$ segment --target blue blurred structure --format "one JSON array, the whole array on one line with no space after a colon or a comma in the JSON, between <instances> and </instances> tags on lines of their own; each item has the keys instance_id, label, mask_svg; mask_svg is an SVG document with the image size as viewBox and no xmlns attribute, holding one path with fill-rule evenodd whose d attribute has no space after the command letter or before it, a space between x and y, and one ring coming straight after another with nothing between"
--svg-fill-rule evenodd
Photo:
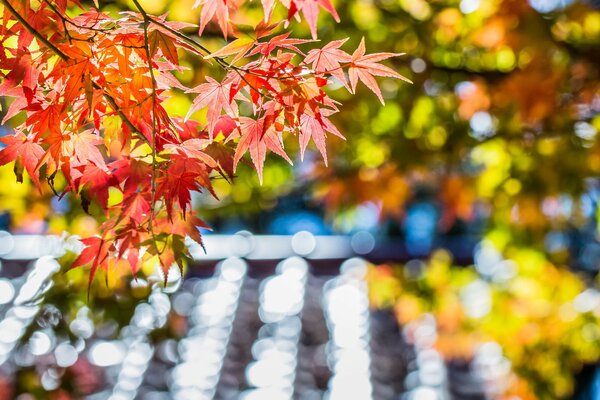
<instances>
[{"instance_id":1,"label":"blue blurred structure","mask_svg":"<svg viewBox=\"0 0 600 400\"><path fill-rule=\"evenodd\" d=\"M408 254L412 256L418 256L422 257L428 255L433 248L434 240L437 232L437 222L439 218L439 213L436 207L431 202L418 202L408 207L404 225L405 242Z\"/></svg>"},{"instance_id":2,"label":"blue blurred structure","mask_svg":"<svg viewBox=\"0 0 600 400\"><path fill-rule=\"evenodd\" d=\"M268 226L266 233L278 235L292 235L297 232L302 231L306 231L316 235L326 235L332 233L331 229L327 226L319 215L313 212L300 210L300 211L285 212L277 215Z\"/></svg>"}]
</instances>

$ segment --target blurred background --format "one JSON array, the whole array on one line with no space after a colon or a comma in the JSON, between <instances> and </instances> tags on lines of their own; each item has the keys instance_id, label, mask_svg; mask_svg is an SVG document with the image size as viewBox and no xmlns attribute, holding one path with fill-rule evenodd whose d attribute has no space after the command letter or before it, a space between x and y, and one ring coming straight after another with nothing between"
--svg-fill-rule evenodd
<instances>
[{"instance_id":1,"label":"blurred background","mask_svg":"<svg viewBox=\"0 0 600 400\"><path fill-rule=\"evenodd\" d=\"M267 160L262 187L250 166L239 166L234 184L215 179L214 186L221 201L199 194L193 203L214 232L205 232L207 253L194 248L195 262L186 269L183 281L174 269L165 288L150 264L133 280L126 265L112 265L109 276L97 278L87 301L87 270L66 271L78 243L62 234L93 235L99 224L68 196L59 201L49 189L40 193L28 182L17 184L10 166L0 168L0 399L290 399L600 399L600 318L598 208L600 189L600 1L590 0L347 0L335 2L341 24L325 16L318 22L321 41L350 37L345 50L352 51L364 35L368 52L403 52L392 66L415 83L381 80L385 107L362 86L355 97L333 82L329 92L344 105L335 123L348 140L329 139L330 164L326 169L316 151L290 165L275 156ZM149 12L194 24L199 17L192 0L140 1ZM191 68L177 76L189 87L221 72L182 54L182 64ZM257 23L263 10L258 2L243 7L237 22ZM171 112L185 115L191 99L175 91L167 104ZM210 26L202 41L213 51L224 45L217 28ZM131 5L126 1L101 1L103 10L113 14ZM309 37L307 25L291 24L297 37Z\"/></svg>"}]
</instances>

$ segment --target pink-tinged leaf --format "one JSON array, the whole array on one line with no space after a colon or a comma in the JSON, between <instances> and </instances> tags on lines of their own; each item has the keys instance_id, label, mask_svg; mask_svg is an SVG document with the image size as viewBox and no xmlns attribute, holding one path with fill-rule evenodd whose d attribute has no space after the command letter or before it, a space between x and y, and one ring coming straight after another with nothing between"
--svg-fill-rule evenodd
<instances>
[{"instance_id":1,"label":"pink-tinged leaf","mask_svg":"<svg viewBox=\"0 0 600 400\"><path fill-rule=\"evenodd\" d=\"M265 126L265 118L260 118L256 120L245 117L240 117L240 125L241 137L239 142L238 142L234 158L234 168L236 168L239 161L246 151L250 152L251 158L259 176L259 179L262 185L262 180L263 168L267 150L270 150L279 155L291 164L292 163L288 156L283 149L283 143L279 135L273 125L269 126Z\"/></svg>"},{"instance_id":2,"label":"pink-tinged leaf","mask_svg":"<svg viewBox=\"0 0 600 400\"><path fill-rule=\"evenodd\" d=\"M130 265L131 269L133 275L136 276L139 269L139 249L135 247L132 247L128 249L127 256L126 258Z\"/></svg>"},{"instance_id":3,"label":"pink-tinged leaf","mask_svg":"<svg viewBox=\"0 0 600 400\"><path fill-rule=\"evenodd\" d=\"M401 56L403 54L389 53L378 53L365 55L365 46L363 37L358 47L352 55L351 62L349 69L349 76L351 88L351 92L354 93L359 80L363 82L369 89L375 93L383 105L384 100L377 83L373 76L389 77L396 78L412 83L411 81L390 68L380 64L377 62L393 57Z\"/></svg>"},{"instance_id":4,"label":"pink-tinged leaf","mask_svg":"<svg viewBox=\"0 0 600 400\"><path fill-rule=\"evenodd\" d=\"M202 9L200 19L199 35L201 36L207 24L215 17L219 26L225 38L228 36L229 20L229 5L227 0L197 0L192 8L196 8L202 5ZM231 0L229 2L231 5Z\"/></svg>"},{"instance_id":5,"label":"pink-tinged leaf","mask_svg":"<svg viewBox=\"0 0 600 400\"><path fill-rule=\"evenodd\" d=\"M382 104L385 104L382 94L375 79L368 72L358 68L349 68L349 74L350 80L352 87L352 91L354 92L359 78L369 89L374 92Z\"/></svg>"},{"instance_id":6,"label":"pink-tinged leaf","mask_svg":"<svg viewBox=\"0 0 600 400\"><path fill-rule=\"evenodd\" d=\"M344 137L325 115L329 115L331 113L323 109L323 114L316 116L308 114L303 114L301 118L299 140L300 145L301 159L303 159L305 151L311 138L320 152L326 165L328 164L326 149L326 136L327 132L331 133L343 139Z\"/></svg>"},{"instance_id":7,"label":"pink-tinged leaf","mask_svg":"<svg viewBox=\"0 0 600 400\"><path fill-rule=\"evenodd\" d=\"M216 123L213 128L213 130L211 133L214 138L221 132L226 139L228 139L233 131L237 128L237 124L234 119L227 115L221 115L218 119Z\"/></svg>"},{"instance_id":8,"label":"pink-tinged leaf","mask_svg":"<svg viewBox=\"0 0 600 400\"><path fill-rule=\"evenodd\" d=\"M1 123L4 124L13 117L24 109L27 105L27 101L25 97L23 96L18 96L20 97L16 97L10 105Z\"/></svg>"},{"instance_id":9,"label":"pink-tinged leaf","mask_svg":"<svg viewBox=\"0 0 600 400\"><path fill-rule=\"evenodd\" d=\"M158 89L169 90L173 88L176 88L180 90L185 91L189 90L189 88L183 85L177 78L167 71L164 72L155 77L156 79Z\"/></svg>"},{"instance_id":10,"label":"pink-tinged leaf","mask_svg":"<svg viewBox=\"0 0 600 400\"><path fill-rule=\"evenodd\" d=\"M312 65L312 69L316 72L329 74L335 77L343 84L347 87L347 81L342 67L340 63L346 63L351 61L351 56L343 50L339 49L348 39L343 39L330 42L321 49L314 49L310 51L304 61L306 63Z\"/></svg>"},{"instance_id":11,"label":"pink-tinged leaf","mask_svg":"<svg viewBox=\"0 0 600 400\"><path fill-rule=\"evenodd\" d=\"M314 0L305 0L300 3L302 12L306 21L309 26L311 33L313 39L317 39L317 26L319 10L319 4Z\"/></svg>"},{"instance_id":12,"label":"pink-tinged leaf","mask_svg":"<svg viewBox=\"0 0 600 400\"><path fill-rule=\"evenodd\" d=\"M107 170L104 158L98 148L99 145L103 145L104 141L100 139L99 135L94 134L92 130L88 130L80 133L72 135L71 140L73 148L73 153L77 159L81 164L85 164L90 161L100 168L106 170Z\"/></svg>"},{"instance_id":13,"label":"pink-tinged leaf","mask_svg":"<svg viewBox=\"0 0 600 400\"><path fill-rule=\"evenodd\" d=\"M281 3L288 8L288 21L294 17L298 17L298 12L301 11L310 28L313 39L317 39L317 25L320 6L332 15L337 22L341 21L333 5L330 0L288 0Z\"/></svg>"},{"instance_id":14,"label":"pink-tinged leaf","mask_svg":"<svg viewBox=\"0 0 600 400\"><path fill-rule=\"evenodd\" d=\"M266 42L257 43L255 47L248 53L248 57L259 53L265 56L269 55L276 49L286 49L291 50L299 54L304 55L304 53L297 48L296 45L301 44L312 42L312 40L307 40L291 38L292 39L288 38L291 32L286 32L286 33L276 36L272 38Z\"/></svg>"},{"instance_id":15,"label":"pink-tinged leaf","mask_svg":"<svg viewBox=\"0 0 600 400\"><path fill-rule=\"evenodd\" d=\"M261 0L264 12L264 21L265 23L269 21L271 17L275 2L275 0Z\"/></svg>"},{"instance_id":16,"label":"pink-tinged leaf","mask_svg":"<svg viewBox=\"0 0 600 400\"><path fill-rule=\"evenodd\" d=\"M336 22L340 22L340 18L338 14L330 0L317 0L320 5L333 16Z\"/></svg>"},{"instance_id":17,"label":"pink-tinged leaf","mask_svg":"<svg viewBox=\"0 0 600 400\"><path fill-rule=\"evenodd\" d=\"M212 133L216 124L223 110L232 117L237 115L237 107L230 97L231 87L231 82L223 84L207 76L208 83L201 84L187 92L198 93L191 106L185 118L187 120L194 112L207 107L207 120L210 134L212 140Z\"/></svg>"}]
</instances>

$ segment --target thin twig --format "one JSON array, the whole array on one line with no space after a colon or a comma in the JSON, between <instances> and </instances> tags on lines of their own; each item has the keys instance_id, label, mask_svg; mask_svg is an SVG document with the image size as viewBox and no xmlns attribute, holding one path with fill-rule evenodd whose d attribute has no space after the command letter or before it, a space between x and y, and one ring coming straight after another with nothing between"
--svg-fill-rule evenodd
<instances>
[{"instance_id":1,"label":"thin twig","mask_svg":"<svg viewBox=\"0 0 600 400\"><path fill-rule=\"evenodd\" d=\"M196 47L207 55L212 53L205 47L194 39L189 37L161 22L153 18L144 12L142 13L143 17L164 29L166 29L177 37ZM245 69L227 63L224 57L212 57L221 67L227 71L234 70L247 85L258 93L261 92L253 86L242 74L241 72L248 73L259 76L261 76ZM269 98L274 99L272 96L266 95ZM137 3L135 0L133 4Z\"/></svg>"},{"instance_id":2,"label":"thin twig","mask_svg":"<svg viewBox=\"0 0 600 400\"><path fill-rule=\"evenodd\" d=\"M157 96L156 91L156 82L152 60L152 55L150 50L148 28L151 21L148 15L137 0L133 0L133 2L144 18L144 24L143 28L144 32L144 45L146 53L148 66L152 84L151 92L152 104L152 142L151 146L152 150L152 163L151 186L151 213L149 223L152 236L154 239L153 220L156 191L156 174L157 166L156 141L157 129L156 106L156 100Z\"/></svg>"},{"instance_id":3,"label":"thin twig","mask_svg":"<svg viewBox=\"0 0 600 400\"><path fill-rule=\"evenodd\" d=\"M79 25L74 22L67 17L62 14L49 0L43 0L59 18L63 21L63 25L68 24L80 29L91 30L89 31L104 33L111 31L114 28L100 28L90 27ZM98 23L97 21L93 24L95 25ZM68 33L66 34L70 37ZM66 31L66 26L65 29Z\"/></svg>"},{"instance_id":4,"label":"thin twig","mask_svg":"<svg viewBox=\"0 0 600 400\"><path fill-rule=\"evenodd\" d=\"M72 39L70 33L68 32L67 25L67 20L60 12L56 7L47 0L43 0L48 6L61 20L65 34L70 44L72 44Z\"/></svg>"}]
</instances>

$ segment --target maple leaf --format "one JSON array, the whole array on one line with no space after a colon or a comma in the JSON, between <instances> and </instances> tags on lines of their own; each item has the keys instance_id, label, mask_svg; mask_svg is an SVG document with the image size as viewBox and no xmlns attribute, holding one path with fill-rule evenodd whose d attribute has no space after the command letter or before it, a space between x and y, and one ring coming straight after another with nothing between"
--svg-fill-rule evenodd
<instances>
[{"instance_id":1,"label":"maple leaf","mask_svg":"<svg viewBox=\"0 0 600 400\"><path fill-rule=\"evenodd\" d=\"M313 40L305 40L301 39L289 38L291 32L286 32L286 33L276 36L272 38L265 42L260 42L246 55L251 56L259 53L264 56L268 56L270 54L276 49L286 49L291 50L300 54L304 56L304 53L298 49L295 45L313 42Z\"/></svg>"},{"instance_id":2,"label":"maple leaf","mask_svg":"<svg viewBox=\"0 0 600 400\"><path fill-rule=\"evenodd\" d=\"M139 267L141 243L145 241L146 237L148 236L148 232L130 219L129 223L122 228L116 231L117 235L118 258L124 258L129 262L133 275L136 276Z\"/></svg>"},{"instance_id":3,"label":"maple leaf","mask_svg":"<svg viewBox=\"0 0 600 400\"><path fill-rule=\"evenodd\" d=\"M203 244L199 228L202 228L208 230L212 229L194 213L190 213L188 217L184 219L182 214L177 214L173 216L172 220L161 218L157 218L157 230L164 233L172 235L176 235L183 238L189 237L203 247ZM187 255L187 248L186 253Z\"/></svg>"},{"instance_id":4,"label":"maple leaf","mask_svg":"<svg viewBox=\"0 0 600 400\"><path fill-rule=\"evenodd\" d=\"M207 59L218 57L224 57L229 56L235 54L235 56L230 63L234 63L245 56L251 50L255 43L255 39L251 37L243 36L227 44L227 45L205 57Z\"/></svg>"},{"instance_id":5,"label":"maple leaf","mask_svg":"<svg viewBox=\"0 0 600 400\"><path fill-rule=\"evenodd\" d=\"M199 93L193 101L185 118L187 121L194 112L206 107L208 108L207 113L207 118L209 129L211 136L215 126L218 121L222 111L224 111L231 116L236 116L237 112L237 108L230 97L231 86L231 82L221 83L210 77L206 77L208 83L201 84L189 90L188 93Z\"/></svg>"},{"instance_id":6,"label":"maple leaf","mask_svg":"<svg viewBox=\"0 0 600 400\"><path fill-rule=\"evenodd\" d=\"M403 53L377 53L365 55L365 48L364 39L363 37L358 47L352 55L349 70L349 76L352 94L354 93L359 79L372 91L376 94L381 103L384 104L384 100L377 83L373 76L389 77L401 79L407 82L412 83L411 81L390 68L378 63L389 58L403 55Z\"/></svg>"},{"instance_id":7,"label":"maple leaf","mask_svg":"<svg viewBox=\"0 0 600 400\"><path fill-rule=\"evenodd\" d=\"M147 193L138 192L133 195L128 197L124 200L122 205L123 209L122 215L126 216L139 225L148 218L151 210L150 203L146 197L149 197Z\"/></svg>"},{"instance_id":8,"label":"maple leaf","mask_svg":"<svg viewBox=\"0 0 600 400\"><path fill-rule=\"evenodd\" d=\"M209 155L218 163L219 167L219 171L222 176L228 180L232 180L234 176L234 170L233 157L235 152L229 145L217 142L214 142L208 146L205 151Z\"/></svg>"},{"instance_id":9,"label":"maple leaf","mask_svg":"<svg viewBox=\"0 0 600 400\"><path fill-rule=\"evenodd\" d=\"M49 77L57 79L65 78L65 87L63 93L64 102L71 105L80 95L82 91L86 93L86 97L90 97L90 91L93 95L93 90L92 77L96 76L100 73L90 60L86 58L86 59L69 62L69 66L57 66L52 72Z\"/></svg>"},{"instance_id":10,"label":"maple leaf","mask_svg":"<svg viewBox=\"0 0 600 400\"><path fill-rule=\"evenodd\" d=\"M165 146L166 153L177 154L190 158L199 160L211 168L217 168L217 162L205 152L207 146L211 143L209 140L194 138L185 141L179 144L170 144Z\"/></svg>"},{"instance_id":11,"label":"maple leaf","mask_svg":"<svg viewBox=\"0 0 600 400\"><path fill-rule=\"evenodd\" d=\"M0 142L4 143L7 146L0 151L0 165L5 165L11 162L16 161L25 168L35 184L39 187L39 174L37 171L37 166L40 159L44 156L45 152L41 146L37 143L32 141L22 133L18 132L15 136L5 136L0 138ZM22 175L17 177L18 182L22 182Z\"/></svg>"},{"instance_id":12,"label":"maple leaf","mask_svg":"<svg viewBox=\"0 0 600 400\"><path fill-rule=\"evenodd\" d=\"M335 126L325 115L332 113L323 109L322 113L316 115L308 114L301 115L299 140L300 146L301 159L303 159L306 148L311 138L320 152L326 165L328 162L326 150L326 145L325 141L327 132L331 133L343 139L346 139L344 137Z\"/></svg>"},{"instance_id":13,"label":"maple leaf","mask_svg":"<svg viewBox=\"0 0 600 400\"><path fill-rule=\"evenodd\" d=\"M15 57L8 59L0 56L0 68L10 71L4 76L4 80L0 85L0 95L16 97L18 99L23 95L24 101L28 104L32 103L34 95L37 89L40 71L34 67L32 58L30 52L24 48L20 48L16 50ZM6 121L15 114L7 113L3 120ZM3 46L1 51L5 52Z\"/></svg>"},{"instance_id":14,"label":"maple leaf","mask_svg":"<svg viewBox=\"0 0 600 400\"><path fill-rule=\"evenodd\" d=\"M339 48L349 39L345 39L332 41L320 49L314 49L310 51L304 61L307 64L312 64L312 69L316 72L329 74L335 77L343 84L347 87L347 80L341 65L340 63L346 63L352 60L351 56Z\"/></svg>"},{"instance_id":15,"label":"maple leaf","mask_svg":"<svg viewBox=\"0 0 600 400\"><path fill-rule=\"evenodd\" d=\"M313 39L317 39L317 24L320 7L324 8L329 13L333 16L336 21L337 22L341 21L338 14L330 0L282 0L282 4L288 8L288 22L301 11L309 26ZM268 0L263 1L263 6L265 10L265 14L270 13L273 7Z\"/></svg>"},{"instance_id":16,"label":"maple leaf","mask_svg":"<svg viewBox=\"0 0 600 400\"><path fill-rule=\"evenodd\" d=\"M149 190L150 184L147 177L151 176L151 166L142 161L130 158L124 158L114 161L109 164L110 169L113 175L117 177L119 184L123 188L123 192L125 197L129 196L139 191Z\"/></svg>"},{"instance_id":17,"label":"maple leaf","mask_svg":"<svg viewBox=\"0 0 600 400\"><path fill-rule=\"evenodd\" d=\"M322 7L332 15L337 22L341 21L335 9L330 0L295 0L295 2L300 4L299 8L301 9L305 19L309 25L313 39L317 39L317 24L320 6Z\"/></svg>"},{"instance_id":18,"label":"maple leaf","mask_svg":"<svg viewBox=\"0 0 600 400\"><path fill-rule=\"evenodd\" d=\"M283 143L274 126L269 126L265 124L265 117L256 120L246 117L240 117L240 125L241 137L239 142L238 142L234 158L234 171L242 156L246 151L250 152L251 158L259 176L260 183L262 184L262 173L267 150L270 150L279 155L291 164L292 162L283 149Z\"/></svg>"},{"instance_id":19,"label":"maple leaf","mask_svg":"<svg viewBox=\"0 0 600 400\"><path fill-rule=\"evenodd\" d=\"M200 19L199 35L201 36L207 24L214 18L216 18L218 24L225 38L228 36L229 24L229 14L230 8L236 9L238 1L234 0L196 0L192 8L196 8L202 5L202 9Z\"/></svg>"},{"instance_id":20,"label":"maple leaf","mask_svg":"<svg viewBox=\"0 0 600 400\"><path fill-rule=\"evenodd\" d=\"M85 187L88 191L98 202L103 209L107 209L109 189L112 186L118 186L118 181L116 176L104 169L100 168L95 163L89 163L84 166L77 168L83 171L79 179L74 180L74 185Z\"/></svg>"},{"instance_id":21,"label":"maple leaf","mask_svg":"<svg viewBox=\"0 0 600 400\"><path fill-rule=\"evenodd\" d=\"M263 7L264 13L264 22L268 22L271 18L271 17L275 3L275 0L261 0L261 3Z\"/></svg>"},{"instance_id":22,"label":"maple leaf","mask_svg":"<svg viewBox=\"0 0 600 400\"><path fill-rule=\"evenodd\" d=\"M268 24L262 20L257 26L253 28L249 26L241 25L235 25L233 28L236 39L217 51L205 57L207 59L218 57L226 57L236 54L230 63L234 63L245 56L255 54L250 52L256 43L258 39L268 36L279 24Z\"/></svg>"},{"instance_id":23,"label":"maple leaf","mask_svg":"<svg viewBox=\"0 0 600 400\"><path fill-rule=\"evenodd\" d=\"M26 110L30 112L26 121L26 125L31 129L31 132L35 134L36 139L46 135L50 132L56 133L60 133L61 120L64 116L64 105L57 102L53 103L47 104L34 103L26 107Z\"/></svg>"},{"instance_id":24,"label":"maple leaf","mask_svg":"<svg viewBox=\"0 0 600 400\"><path fill-rule=\"evenodd\" d=\"M218 119L215 125L214 124L212 135L214 137L221 133L227 139L232 132L237 128L237 124L234 119L227 115L221 115Z\"/></svg>"},{"instance_id":25,"label":"maple leaf","mask_svg":"<svg viewBox=\"0 0 600 400\"><path fill-rule=\"evenodd\" d=\"M46 142L50 145L47 151L39 161L37 167L39 168L42 164L47 162L49 167L49 172L52 173L61 167L64 173L69 177L70 175L71 167L75 167L85 165L89 162L106 171L107 169L104 158L99 150L97 146L104 143L98 136L93 134L93 130L88 130L78 133L53 133L46 138Z\"/></svg>"},{"instance_id":26,"label":"maple leaf","mask_svg":"<svg viewBox=\"0 0 600 400\"><path fill-rule=\"evenodd\" d=\"M183 277L183 259L186 258L190 259L189 253L184 241L185 237L181 235L161 233L163 234L158 235L159 241L164 242L162 249L158 249L156 250L160 263L163 274L164 284L166 285L167 283L169 271L172 265L176 263L180 269L180 273Z\"/></svg>"},{"instance_id":27,"label":"maple leaf","mask_svg":"<svg viewBox=\"0 0 600 400\"><path fill-rule=\"evenodd\" d=\"M95 275L99 267L107 272L108 268L108 264L110 257L110 253L116 251L114 244L104 238L95 236L86 238L80 240L86 246L80 254L71 265L71 269L91 264L90 274L88 281L88 295Z\"/></svg>"},{"instance_id":28,"label":"maple leaf","mask_svg":"<svg viewBox=\"0 0 600 400\"><path fill-rule=\"evenodd\" d=\"M82 132L70 135L70 139L63 142L63 154L65 155L71 153L76 158L79 163L84 164L91 162L100 168L106 170L106 164L103 156L97 146L104 144L103 140L97 134L93 133L93 130L87 130Z\"/></svg>"},{"instance_id":29,"label":"maple leaf","mask_svg":"<svg viewBox=\"0 0 600 400\"><path fill-rule=\"evenodd\" d=\"M251 100L255 105L259 104L259 101L262 97L261 93L262 89L266 89L268 94L269 93L277 92L276 91L269 81L269 76L263 76L259 71L255 70L251 70L251 71L243 75L243 79L241 79L239 83L236 87L236 90L240 90L247 86L250 93Z\"/></svg>"},{"instance_id":30,"label":"maple leaf","mask_svg":"<svg viewBox=\"0 0 600 400\"><path fill-rule=\"evenodd\" d=\"M184 214L191 204L191 191L201 191L203 188L209 190L213 196L217 197L212 188L209 175L210 171L205 164L198 160L184 157L174 157L167 170L157 180L157 186L156 193L158 197L163 196L169 217L173 215L173 204L177 203Z\"/></svg>"},{"instance_id":31,"label":"maple leaf","mask_svg":"<svg viewBox=\"0 0 600 400\"><path fill-rule=\"evenodd\" d=\"M168 60L174 64L178 64L178 56L176 48L172 37L157 29L151 30L148 35L148 42L151 58L157 53L158 49L160 49L164 57Z\"/></svg>"},{"instance_id":32,"label":"maple leaf","mask_svg":"<svg viewBox=\"0 0 600 400\"><path fill-rule=\"evenodd\" d=\"M202 240L197 226L206 227L206 225L198 218L192 215L187 221L175 216L170 220L159 218L155 221L157 233L151 238L140 244L147 247L147 252L158 257L164 280L164 284L166 285L170 268L176 263L179 267L181 275L183 275L184 259L190 261L192 258L185 243L186 236L190 237L202 246Z\"/></svg>"}]
</instances>

